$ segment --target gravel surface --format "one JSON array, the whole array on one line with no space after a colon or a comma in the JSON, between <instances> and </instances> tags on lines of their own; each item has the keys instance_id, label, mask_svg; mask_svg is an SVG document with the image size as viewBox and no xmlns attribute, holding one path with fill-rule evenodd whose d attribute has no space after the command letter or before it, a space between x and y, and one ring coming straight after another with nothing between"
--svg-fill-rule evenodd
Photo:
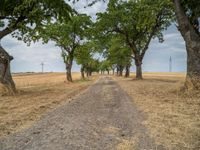
<instances>
[{"instance_id":1,"label":"gravel surface","mask_svg":"<svg viewBox=\"0 0 200 150\"><path fill-rule=\"evenodd\" d=\"M97 82L84 92L70 102L62 106L42 117L42 119L36 123L30 128L2 139L0 139L0 149L3 150L152 150L164 150L164 147L156 145L152 139L148 135L147 129L141 124L144 119L142 113L135 108L129 97L111 77L101 77Z\"/></svg>"}]
</instances>

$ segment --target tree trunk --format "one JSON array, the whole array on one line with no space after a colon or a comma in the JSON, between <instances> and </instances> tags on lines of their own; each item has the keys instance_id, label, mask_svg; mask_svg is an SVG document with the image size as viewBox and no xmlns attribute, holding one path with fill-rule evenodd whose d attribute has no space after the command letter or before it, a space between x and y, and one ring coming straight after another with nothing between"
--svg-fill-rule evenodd
<instances>
[{"instance_id":1,"label":"tree trunk","mask_svg":"<svg viewBox=\"0 0 200 150\"><path fill-rule=\"evenodd\" d=\"M12 75L10 69L10 63L13 59L13 57L8 54L3 48L0 42L0 82L2 89L1 93L0 94L6 94L13 95L17 92L16 89L15 84L12 78ZM17 27L12 27L14 28L5 28L4 30L0 31L0 41L1 43L1 39L7 35L13 32L16 28Z\"/></svg>"},{"instance_id":2,"label":"tree trunk","mask_svg":"<svg viewBox=\"0 0 200 150\"><path fill-rule=\"evenodd\" d=\"M185 88L188 90L199 90L200 88L200 38L199 33L196 32L193 26L190 22L183 9L181 5L180 0L174 0L175 9L176 15L178 21L179 27L180 32L184 39L186 44L187 56L187 75L185 83Z\"/></svg>"},{"instance_id":3,"label":"tree trunk","mask_svg":"<svg viewBox=\"0 0 200 150\"><path fill-rule=\"evenodd\" d=\"M190 46L189 46L186 44L188 54L187 52L188 59L187 57L187 74L185 84L185 88L189 90L200 90L200 53L196 53L198 52L194 50L196 49L194 48L193 48ZM198 43L199 46L198 51L200 52L200 43Z\"/></svg>"},{"instance_id":4,"label":"tree trunk","mask_svg":"<svg viewBox=\"0 0 200 150\"><path fill-rule=\"evenodd\" d=\"M123 76L123 71L120 70L119 72L119 76Z\"/></svg>"},{"instance_id":5,"label":"tree trunk","mask_svg":"<svg viewBox=\"0 0 200 150\"><path fill-rule=\"evenodd\" d=\"M0 81L2 89L1 93L0 94L5 94L14 95L16 93L16 89L14 81L13 81L10 69L10 63L13 58L13 57L8 54L1 46L0 44Z\"/></svg>"},{"instance_id":6,"label":"tree trunk","mask_svg":"<svg viewBox=\"0 0 200 150\"><path fill-rule=\"evenodd\" d=\"M92 72L93 71L89 70L89 76L92 76Z\"/></svg>"},{"instance_id":7,"label":"tree trunk","mask_svg":"<svg viewBox=\"0 0 200 150\"><path fill-rule=\"evenodd\" d=\"M67 81L72 82L73 81L72 78L71 72L71 68L70 64L66 64L66 73Z\"/></svg>"},{"instance_id":8,"label":"tree trunk","mask_svg":"<svg viewBox=\"0 0 200 150\"><path fill-rule=\"evenodd\" d=\"M123 76L123 67L121 66L119 66L119 76Z\"/></svg>"},{"instance_id":9,"label":"tree trunk","mask_svg":"<svg viewBox=\"0 0 200 150\"><path fill-rule=\"evenodd\" d=\"M66 62L66 75L67 81L72 82L73 82L71 72L73 61L73 57L70 53L69 55Z\"/></svg>"},{"instance_id":10,"label":"tree trunk","mask_svg":"<svg viewBox=\"0 0 200 150\"><path fill-rule=\"evenodd\" d=\"M87 68L86 73L87 77L89 77L89 72Z\"/></svg>"},{"instance_id":11,"label":"tree trunk","mask_svg":"<svg viewBox=\"0 0 200 150\"><path fill-rule=\"evenodd\" d=\"M112 72L113 76L115 73L115 69L112 69L113 73Z\"/></svg>"},{"instance_id":12,"label":"tree trunk","mask_svg":"<svg viewBox=\"0 0 200 150\"><path fill-rule=\"evenodd\" d=\"M140 80L143 79L142 72L142 60L140 60L136 58L135 58L136 72L136 79Z\"/></svg>"},{"instance_id":13,"label":"tree trunk","mask_svg":"<svg viewBox=\"0 0 200 150\"><path fill-rule=\"evenodd\" d=\"M126 69L125 76L126 78L130 76L130 66L128 65L127 64Z\"/></svg>"},{"instance_id":14,"label":"tree trunk","mask_svg":"<svg viewBox=\"0 0 200 150\"><path fill-rule=\"evenodd\" d=\"M117 66L117 76L119 76L119 66Z\"/></svg>"},{"instance_id":15,"label":"tree trunk","mask_svg":"<svg viewBox=\"0 0 200 150\"><path fill-rule=\"evenodd\" d=\"M143 79L142 74L142 66L140 65L136 65L136 79L140 79L138 80Z\"/></svg>"},{"instance_id":16,"label":"tree trunk","mask_svg":"<svg viewBox=\"0 0 200 150\"><path fill-rule=\"evenodd\" d=\"M107 70L108 76L110 74L109 70Z\"/></svg>"},{"instance_id":17,"label":"tree trunk","mask_svg":"<svg viewBox=\"0 0 200 150\"><path fill-rule=\"evenodd\" d=\"M84 66L82 64L81 69L81 75L82 79L85 79L84 70Z\"/></svg>"}]
</instances>

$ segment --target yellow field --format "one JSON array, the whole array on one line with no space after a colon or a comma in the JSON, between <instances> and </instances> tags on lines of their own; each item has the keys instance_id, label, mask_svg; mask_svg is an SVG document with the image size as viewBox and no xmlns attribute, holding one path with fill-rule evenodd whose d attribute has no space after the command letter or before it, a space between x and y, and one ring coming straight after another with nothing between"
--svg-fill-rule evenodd
<instances>
[{"instance_id":1,"label":"yellow field","mask_svg":"<svg viewBox=\"0 0 200 150\"><path fill-rule=\"evenodd\" d=\"M72 96L76 95L86 88L87 86L91 84L95 77L89 79L89 80L85 81L77 80L80 79L80 73L73 73L74 83L69 83L65 81L66 77L65 73L47 73L43 74L28 74L14 75L14 80L19 91L19 93L15 96L6 96L0 97L0 136L4 136L22 129L29 126L38 119L46 112L60 105L69 101Z\"/></svg>"},{"instance_id":2,"label":"yellow field","mask_svg":"<svg viewBox=\"0 0 200 150\"><path fill-rule=\"evenodd\" d=\"M44 83L46 85L49 85L57 83L64 83L65 80L66 82L66 74L64 73L43 73L45 74L39 73L41 74L24 74L14 75L14 80L18 89L31 88L35 86L43 85L44 87ZM76 80L80 79L81 77L80 73L73 73L73 79Z\"/></svg>"},{"instance_id":3,"label":"yellow field","mask_svg":"<svg viewBox=\"0 0 200 150\"><path fill-rule=\"evenodd\" d=\"M133 103L140 110L144 113L145 118L145 122L143 122L149 130L151 136L155 139L157 143L161 143L170 149L175 149L179 148L184 149L194 149L200 145L199 141L200 137L200 92L194 93L182 93L181 88L184 84L185 77L185 73L144 73L144 80L140 81L134 79L135 74L131 74L131 78L118 77L114 76L114 78L122 88L125 91L132 97ZM73 77L76 81L73 83L69 83L65 81L65 73L49 73L47 74L14 75L14 77L19 93L15 96L6 96L0 97L0 136L4 136L15 132L30 126L44 114L49 111L67 102L69 102L71 97L72 97L93 83L93 81L99 77L94 75L89 81L80 81L80 73L73 73Z\"/></svg>"},{"instance_id":4,"label":"yellow field","mask_svg":"<svg viewBox=\"0 0 200 150\"><path fill-rule=\"evenodd\" d=\"M133 78L134 74L131 74L132 77L127 79L123 78L116 78L116 79L124 90L132 97L134 105L136 105L144 114L146 121L144 122L145 126L149 129L151 136L155 139L157 143L161 143L170 149L183 149L181 150L190 149L195 149L200 146L200 92L194 93L184 93L180 90L184 83L185 78L185 74L181 73L144 73L144 81L134 80Z\"/></svg>"}]
</instances>

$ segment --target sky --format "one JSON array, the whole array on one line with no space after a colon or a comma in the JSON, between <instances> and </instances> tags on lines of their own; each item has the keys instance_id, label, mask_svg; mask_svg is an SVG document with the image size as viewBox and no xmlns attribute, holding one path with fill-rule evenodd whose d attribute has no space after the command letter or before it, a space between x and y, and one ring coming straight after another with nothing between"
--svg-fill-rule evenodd
<instances>
[{"instance_id":1,"label":"sky","mask_svg":"<svg viewBox=\"0 0 200 150\"><path fill-rule=\"evenodd\" d=\"M14 60L11 63L11 68L12 72L41 72L42 68L41 63L44 62L44 72L65 72L65 65L62 59L61 55L61 51L59 47L56 47L54 42L50 42L47 44L42 44L42 42L33 43L29 47L23 42L13 38L10 34L2 39L1 44L4 48L4 49L8 51L10 55L14 56ZM148 50L144 58L143 65L143 71L148 72L169 72L169 58L172 57L172 72L186 72L186 60L187 62L185 43L182 37L174 24L172 24L167 30L163 32L165 41L163 43L159 43L157 39L152 40ZM101 2L96 3L94 6L87 8L83 8L88 4L83 0L72 6L81 13L85 13L89 15L94 19L97 12L105 11L106 7L106 4ZM80 67L74 62L72 71L79 71ZM134 64L131 68L132 71L136 70Z\"/></svg>"}]
</instances>

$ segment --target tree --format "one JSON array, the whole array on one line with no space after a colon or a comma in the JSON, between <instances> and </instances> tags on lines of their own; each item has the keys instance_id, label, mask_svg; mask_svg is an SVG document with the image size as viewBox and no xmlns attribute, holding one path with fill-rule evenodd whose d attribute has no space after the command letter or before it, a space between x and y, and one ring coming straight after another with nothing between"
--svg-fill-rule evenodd
<instances>
[{"instance_id":1,"label":"tree","mask_svg":"<svg viewBox=\"0 0 200 150\"><path fill-rule=\"evenodd\" d=\"M34 33L38 33L39 35L40 28L48 22L52 21L53 20L60 20L64 17L65 19L69 19L70 14L72 11L71 7L67 4L66 4L64 0L59 0L55 1L51 0L16 0L18 1L10 0L1 0L0 3L0 28L1 26L0 35L0 40L6 36L7 35L12 33L13 38L14 37L19 39L17 40L22 40L25 42L30 42L33 38L34 40ZM9 91L10 94L14 94L16 92L16 88L10 71L10 62L12 61L13 57L8 54L5 49L4 50L2 46L0 46L0 82L4 87L5 89Z\"/></svg>"},{"instance_id":2,"label":"tree","mask_svg":"<svg viewBox=\"0 0 200 150\"><path fill-rule=\"evenodd\" d=\"M75 57L77 64L81 65L81 75L83 80L85 77L85 76L84 72L88 72L86 71L90 69L87 69L91 66L89 66L90 62L94 59L92 58L93 56L92 45L92 43L88 42L87 41L84 45L80 46L76 52L75 53ZM86 74L89 75L89 73Z\"/></svg>"},{"instance_id":3,"label":"tree","mask_svg":"<svg viewBox=\"0 0 200 150\"><path fill-rule=\"evenodd\" d=\"M78 15L71 16L71 20L66 22L58 22L52 23L46 26L43 32L43 38L44 42L49 42L47 41L52 40L56 42L56 45L60 47L62 51L62 55L64 62L66 66L66 77L69 82L70 82L74 81L72 79L71 71L73 63L75 51L82 45L86 42L87 32L87 30L90 26L92 22L91 23L90 17L84 14L76 14Z\"/></svg>"},{"instance_id":4,"label":"tree","mask_svg":"<svg viewBox=\"0 0 200 150\"><path fill-rule=\"evenodd\" d=\"M103 75L106 70L108 74L111 72L109 72L111 68L110 63L108 60L103 60L105 61L101 61L100 66L101 75L102 73Z\"/></svg>"},{"instance_id":5,"label":"tree","mask_svg":"<svg viewBox=\"0 0 200 150\"><path fill-rule=\"evenodd\" d=\"M93 72L99 72L99 68L100 64L98 59L91 58L88 62L86 68L86 70L85 70L87 74L87 76L91 76Z\"/></svg>"},{"instance_id":6,"label":"tree","mask_svg":"<svg viewBox=\"0 0 200 150\"><path fill-rule=\"evenodd\" d=\"M173 13L171 7L171 5L167 2L163 1L159 3L154 0L148 0L130 1L124 2L126 1L121 1L111 0L109 2L107 12L98 14L98 20L97 22L99 30L103 32L100 33L104 35L113 34L117 34L115 33L121 34L129 47L131 48L136 67L136 79L142 79L142 62L145 54L152 39L157 37L161 43L163 40L161 31L167 28L170 24Z\"/></svg>"},{"instance_id":7,"label":"tree","mask_svg":"<svg viewBox=\"0 0 200 150\"><path fill-rule=\"evenodd\" d=\"M178 23L178 28L185 41L187 53L187 75L185 84L185 88L189 90L189 89L200 90L200 34L199 29L200 5L200 1L190 0L173 0L173 1L175 8L176 16Z\"/></svg>"},{"instance_id":8,"label":"tree","mask_svg":"<svg viewBox=\"0 0 200 150\"><path fill-rule=\"evenodd\" d=\"M122 76L123 72L123 69L126 68L125 78L126 77L130 76L129 75L131 63L132 57L131 58L132 53L131 50L126 44L123 39L119 35L115 35L110 41L110 48L108 50L107 59L109 60L110 64L110 66L116 66L117 70L117 75Z\"/></svg>"}]
</instances>

